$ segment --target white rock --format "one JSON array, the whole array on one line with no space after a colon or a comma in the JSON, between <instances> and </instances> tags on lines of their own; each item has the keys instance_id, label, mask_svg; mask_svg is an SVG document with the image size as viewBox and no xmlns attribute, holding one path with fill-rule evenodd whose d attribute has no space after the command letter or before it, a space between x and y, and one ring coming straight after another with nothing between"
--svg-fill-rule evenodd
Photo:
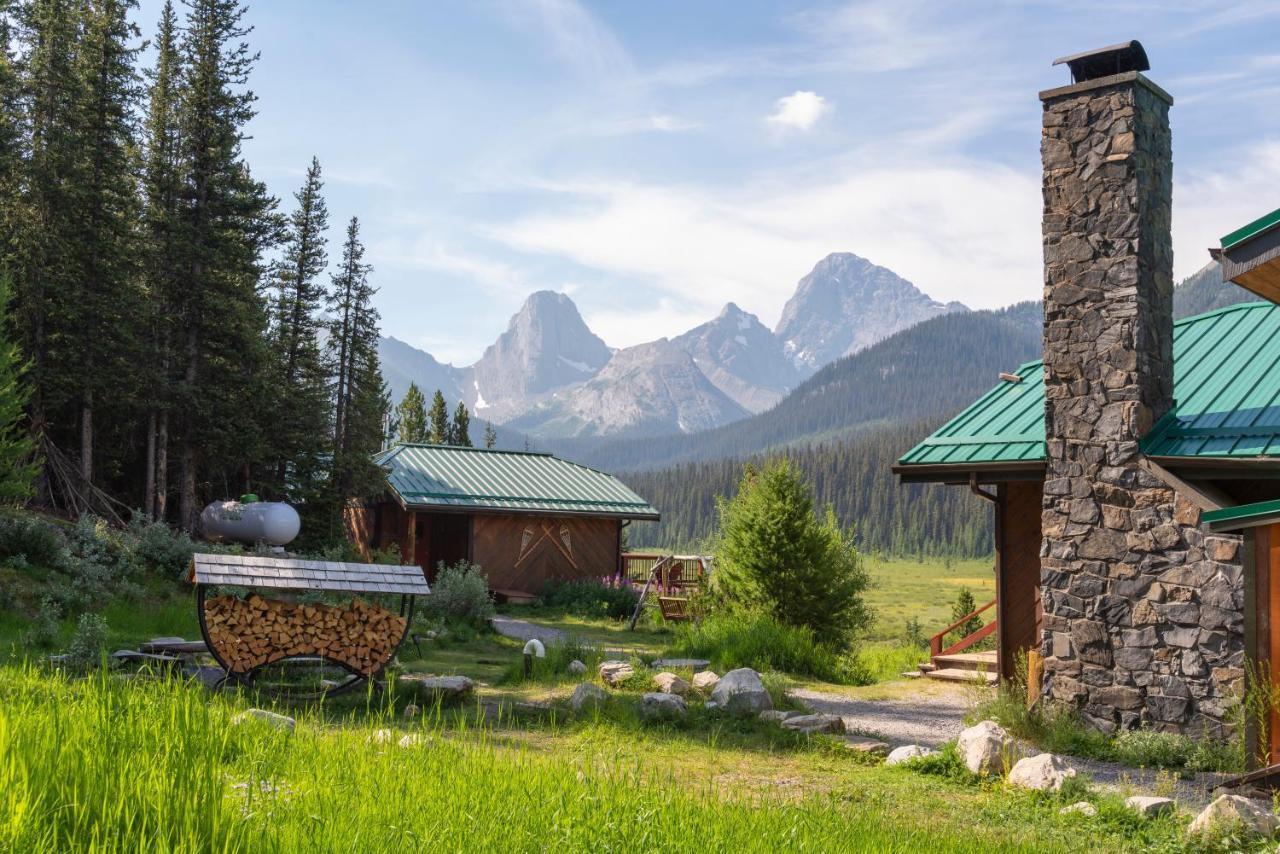
<instances>
[{"instance_id":1,"label":"white rock","mask_svg":"<svg viewBox=\"0 0 1280 854\"><path fill-rule=\"evenodd\" d=\"M377 729L370 737L366 739L366 743L379 744L384 744L389 742L394 738L390 729Z\"/></svg>"},{"instance_id":2,"label":"white rock","mask_svg":"<svg viewBox=\"0 0 1280 854\"><path fill-rule=\"evenodd\" d=\"M1270 837L1275 832L1280 822L1272 811L1269 803L1234 795L1222 795L1205 808L1192 822L1188 828L1188 834L1195 835L1213 831L1216 827L1226 824L1239 824L1255 835Z\"/></svg>"},{"instance_id":3,"label":"white rock","mask_svg":"<svg viewBox=\"0 0 1280 854\"><path fill-rule=\"evenodd\" d=\"M570 700L570 705L574 712L580 712L585 708L599 706L608 700L608 694L603 689L593 683L581 683L576 687Z\"/></svg>"},{"instance_id":4,"label":"white rock","mask_svg":"<svg viewBox=\"0 0 1280 854\"><path fill-rule=\"evenodd\" d=\"M643 695L641 699L640 712L642 717L649 720L673 720L683 717L687 710L684 699L678 695L660 692L651 692Z\"/></svg>"},{"instance_id":5,"label":"white rock","mask_svg":"<svg viewBox=\"0 0 1280 854\"><path fill-rule=\"evenodd\" d=\"M635 671L629 662L605 661L599 667L599 673L602 680L609 685L615 687L633 675Z\"/></svg>"},{"instance_id":6,"label":"white rock","mask_svg":"<svg viewBox=\"0 0 1280 854\"><path fill-rule=\"evenodd\" d=\"M718 675L712 671L706 670L694 674L692 682L693 687L700 691L707 691L713 689L720 679Z\"/></svg>"},{"instance_id":7,"label":"white rock","mask_svg":"<svg viewBox=\"0 0 1280 854\"><path fill-rule=\"evenodd\" d=\"M1009 774L1007 782L1012 786L1041 791L1059 791L1066 779L1076 776L1077 772L1060 757L1049 753L1042 753L1035 756L1021 759L1013 767Z\"/></svg>"},{"instance_id":8,"label":"white rock","mask_svg":"<svg viewBox=\"0 0 1280 854\"><path fill-rule=\"evenodd\" d=\"M1059 809L1059 815L1065 815L1078 814L1087 817L1093 817L1097 815L1097 808L1092 804L1086 801L1081 801Z\"/></svg>"},{"instance_id":9,"label":"white rock","mask_svg":"<svg viewBox=\"0 0 1280 854\"><path fill-rule=\"evenodd\" d=\"M772 708L772 701L757 672L749 668L740 668L731 671L723 676L716 685L710 697L717 706L730 714L743 715L756 715L761 712Z\"/></svg>"},{"instance_id":10,"label":"white rock","mask_svg":"<svg viewBox=\"0 0 1280 854\"><path fill-rule=\"evenodd\" d=\"M463 676L428 676L404 675L400 677L401 685L416 693L419 698L426 702L457 700L462 699L473 691L475 684L470 678Z\"/></svg>"},{"instance_id":11,"label":"white rock","mask_svg":"<svg viewBox=\"0 0 1280 854\"><path fill-rule=\"evenodd\" d=\"M962 731L958 739L957 744L958 751L968 769L975 774L997 776L1003 774L1012 755L1014 745L1013 740L1006 731L993 721L987 720Z\"/></svg>"},{"instance_id":12,"label":"white rock","mask_svg":"<svg viewBox=\"0 0 1280 854\"><path fill-rule=\"evenodd\" d=\"M1151 796L1130 796L1125 801L1125 806L1137 812L1142 815L1150 817L1163 815L1173 811L1177 806L1171 798Z\"/></svg>"},{"instance_id":13,"label":"white rock","mask_svg":"<svg viewBox=\"0 0 1280 854\"><path fill-rule=\"evenodd\" d=\"M253 708L238 714L230 720L234 724L241 724L251 720L256 720L264 722L276 728L292 732L296 726L296 722L293 718L262 709Z\"/></svg>"},{"instance_id":14,"label":"white rock","mask_svg":"<svg viewBox=\"0 0 1280 854\"><path fill-rule=\"evenodd\" d=\"M761 720L780 724L788 719L799 716L803 713L791 710L770 710L761 711L758 717Z\"/></svg>"},{"instance_id":15,"label":"white rock","mask_svg":"<svg viewBox=\"0 0 1280 854\"><path fill-rule=\"evenodd\" d=\"M887 756L885 764L890 766L902 764L911 760L936 755L937 751L918 745L906 745L893 749Z\"/></svg>"},{"instance_id":16,"label":"white rock","mask_svg":"<svg viewBox=\"0 0 1280 854\"><path fill-rule=\"evenodd\" d=\"M668 672L658 673L654 678L654 683L660 692L682 696L688 693L690 686L688 682L675 674Z\"/></svg>"},{"instance_id":17,"label":"white rock","mask_svg":"<svg viewBox=\"0 0 1280 854\"><path fill-rule=\"evenodd\" d=\"M420 746L424 743L423 736L416 734L407 734L398 741L398 746L402 749L408 749Z\"/></svg>"},{"instance_id":18,"label":"white rock","mask_svg":"<svg viewBox=\"0 0 1280 854\"><path fill-rule=\"evenodd\" d=\"M809 734L827 733L836 734L842 734L845 730L843 719L839 716L827 714L811 714L809 715L799 715L785 719L782 723L783 728Z\"/></svg>"},{"instance_id":19,"label":"white rock","mask_svg":"<svg viewBox=\"0 0 1280 854\"><path fill-rule=\"evenodd\" d=\"M587 673L587 666L581 660L572 660L568 666L568 673L575 675L581 675Z\"/></svg>"}]
</instances>

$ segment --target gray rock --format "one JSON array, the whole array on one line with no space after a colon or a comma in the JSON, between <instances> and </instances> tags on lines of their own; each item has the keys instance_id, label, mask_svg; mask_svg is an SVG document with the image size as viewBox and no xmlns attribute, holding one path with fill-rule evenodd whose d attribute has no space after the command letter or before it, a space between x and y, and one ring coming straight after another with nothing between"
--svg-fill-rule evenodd
<instances>
[{"instance_id":1,"label":"gray rock","mask_svg":"<svg viewBox=\"0 0 1280 854\"><path fill-rule=\"evenodd\" d=\"M705 692L713 689L718 682L720 677L712 671L706 670L694 674L692 684L695 689Z\"/></svg>"},{"instance_id":2,"label":"gray rock","mask_svg":"<svg viewBox=\"0 0 1280 854\"><path fill-rule=\"evenodd\" d=\"M731 714L740 715L756 715L773 707L772 701L757 672L749 668L740 668L726 673L719 681L712 692L711 699L721 708Z\"/></svg>"},{"instance_id":3,"label":"gray rock","mask_svg":"<svg viewBox=\"0 0 1280 854\"><path fill-rule=\"evenodd\" d=\"M770 709L762 712L758 716L760 720L769 722L782 723L788 719L799 716L803 713L791 710L774 710Z\"/></svg>"},{"instance_id":4,"label":"gray rock","mask_svg":"<svg viewBox=\"0 0 1280 854\"><path fill-rule=\"evenodd\" d=\"M690 689L689 683L675 674L668 672L658 673L654 678L654 683L659 692L683 696L687 694Z\"/></svg>"},{"instance_id":5,"label":"gray rock","mask_svg":"<svg viewBox=\"0 0 1280 854\"><path fill-rule=\"evenodd\" d=\"M855 752L875 756L887 756L890 751L890 745L877 739L855 736L847 736L844 740L845 749Z\"/></svg>"},{"instance_id":6,"label":"gray rock","mask_svg":"<svg viewBox=\"0 0 1280 854\"><path fill-rule=\"evenodd\" d=\"M634 669L630 663L618 661L607 661L600 664L599 673L602 680L613 688L634 675Z\"/></svg>"},{"instance_id":7,"label":"gray rock","mask_svg":"<svg viewBox=\"0 0 1280 854\"><path fill-rule=\"evenodd\" d=\"M710 662L705 659L689 658L664 658L653 661L651 667L658 670L681 669L689 669L696 673L704 670L709 666Z\"/></svg>"},{"instance_id":8,"label":"gray rock","mask_svg":"<svg viewBox=\"0 0 1280 854\"><path fill-rule=\"evenodd\" d=\"M684 717L687 711L686 704L682 697L674 694L659 692L650 692L642 696L640 706L640 715L647 720L676 720Z\"/></svg>"},{"instance_id":9,"label":"gray rock","mask_svg":"<svg viewBox=\"0 0 1280 854\"><path fill-rule=\"evenodd\" d=\"M1134 795L1125 800L1126 807L1142 815L1150 817L1159 816L1174 811L1176 804L1172 799L1164 797Z\"/></svg>"},{"instance_id":10,"label":"gray rock","mask_svg":"<svg viewBox=\"0 0 1280 854\"><path fill-rule=\"evenodd\" d=\"M993 721L986 720L961 732L957 742L958 751L966 766L974 774L998 776L1004 773L1010 760L1014 749L1014 741L1005 730Z\"/></svg>"},{"instance_id":11,"label":"gray rock","mask_svg":"<svg viewBox=\"0 0 1280 854\"><path fill-rule=\"evenodd\" d=\"M1093 817L1097 815L1097 808L1092 804L1086 801L1081 801L1064 807L1059 810L1059 815L1080 815L1086 817Z\"/></svg>"},{"instance_id":12,"label":"gray rock","mask_svg":"<svg viewBox=\"0 0 1280 854\"><path fill-rule=\"evenodd\" d=\"M581 683L575 689L570 700L570 706L574 712L580 712L585 709L597 707L607 701L609 695L603 689L593 683Z\"/></svg>"},{"instance_id":13,"label":"gray rock","mask_svg":"<svg viewBox=\"0 0 1280 854\"><path fill-rule=\"evenodd\" d=\"M839 716L827 714L810 714L790 717L782 721L783 728L808 734L828 733L835 734L842 734L845 730L843 719Z\"/></svg>"},{"instance_id":14,"label":"gray rock","mask_svg":"<svg viewBox=\"0 0 1280 854\"><path fill-rule=\"evenodd\" d=\"M937 751L918 745L905 745L894 749L887 755L885 765L892 766L902 764L912 760L937 755Z\"/></svg>"},{"instance_id":15,"label":"gray rock","mask_svg":"<svg viewBox=\"0 0 1280 854\"><path fill-rule=\"evenodd\" d=\"M403 716L407 719L412 719L416 717L420 714L420 707L414 704L407 704L403 711Z\"/></svg>"},{"instance_id":16,"label":"gray rock","mask_svg":"<svg viewBox=\"0 0 1280 854\"><path fill-rule=\"evenodd\" d=\"M474 690L475 684L470 678L463 676L420 676L409 674L400 676L400 685L415 693L420 701L428 703L457 701L466 697Z\"/></svg>"},{"instance_id":17,"label":"gray rock","mask_svg":"<svg viewBox=\"0 0 1280 854\"><path fill-rule=\"evenodd\" d=\"M275 728L291 732L296 728L296 722L294 718L266 710L256 708L252 708L234 716L231 720L232 724L238 725L253 720L265 723Z\"/></svg>"},{"instance_id":18,"label":"gray rock","mask_svg":"<svg viewBox=\"0 0 1280 854\"><path fill-rule=\"evenodd\" d=\"M1015 787L1043 791L1059 791L1066 779L1076 776L1077 772L1060 757L1049 753L1043 753L1036 756L1021 759L1012 768L1007 779L1008 784Z\"/></svg>"},{"instance_id":19,"label":"gray rock","mask_svg":"<svg viewBox=\"0 0 1280 854\"><path fill-rule=\"evenodd\" d=\"M1228 794L1219 797L1205 808L1190 824L1187 831L1190 836L1210 833L1223 826L1237 824L1256 836L1270 837L1280 825L1268 802Z\"/></svg>"},{"instance_id":20,"label":"gray rock","mask_svg":"<svg viewBox=\"0 0 1280 854\"><path fill-rule=\"evenodd\" d=\"M567 670L571 675L584 675L587 671L587 666L581 660L574 660L569 663Z\"/></svg>"}]
</instances>

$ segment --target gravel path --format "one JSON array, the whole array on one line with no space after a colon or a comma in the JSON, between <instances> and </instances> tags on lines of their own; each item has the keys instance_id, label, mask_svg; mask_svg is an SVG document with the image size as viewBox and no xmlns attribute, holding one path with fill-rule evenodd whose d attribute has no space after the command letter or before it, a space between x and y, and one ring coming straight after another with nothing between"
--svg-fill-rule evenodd
<instances>
[{"instance_id":1,"label":"gravel path","mask_svg":"<svg viewBox=\"0 0 1280 854\"><path fill-rule=\"evenodd\" d=\"M964 727L963 718L973 705L973 690L967 687L921 683L919 697L906 699L865 700L804 689L793 690L790 695L816 712L842 716L847 730L879 737L895 746L917 744L934 748L957 737ZM1232 775L1206 773L1175 781L1170 775L1147 769L1137 769L1113 763L1069 756L1066 761L1079 772L1088 775L1099 788L1123 794L1157 794L1176 798L1183 806L1197 811L1212 800L1212 790ZM1029 747L1028 754L1038 753L1037 749Z\"/></svg>"},{"instance_id":2,"label":"gravel path","mask_svg":"<svg viewBox=\"0 0 1280 854\"><path fill-rule=\"evenodd\" d=\"M524 641L536 639L546 644L563 639L565 634L562 630L517 619L501 616L493 616L490 621L495 631L504 636Z\"/></svg>"}]
</instances>

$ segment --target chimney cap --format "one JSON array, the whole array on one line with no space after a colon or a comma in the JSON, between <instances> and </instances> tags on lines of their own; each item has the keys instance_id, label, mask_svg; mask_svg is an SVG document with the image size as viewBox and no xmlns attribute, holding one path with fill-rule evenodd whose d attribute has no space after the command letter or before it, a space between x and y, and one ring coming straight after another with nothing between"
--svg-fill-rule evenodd
<instances>
[{"instance_id":1,"label":"chimney cap","mask_svg":"<svg viewBox=\"0 0 1280 854\"><path fill-rule=\"evenodd\" d=\"M1145 50L1139 41L1131 40L1123 43L1066 56L1054 60L1053 65L1067 64L1071 72L1073 83L1079 83L1098 78L1133 71L1148 71L1150 66Z\"/></svg>"}]
</instances>

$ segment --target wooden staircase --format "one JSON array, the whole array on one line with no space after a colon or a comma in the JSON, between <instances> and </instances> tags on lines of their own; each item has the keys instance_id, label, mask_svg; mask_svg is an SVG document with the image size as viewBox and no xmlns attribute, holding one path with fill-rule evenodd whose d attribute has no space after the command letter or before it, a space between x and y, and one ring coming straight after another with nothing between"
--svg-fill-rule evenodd
<instances>
[{"instance_id":1,"label":"wooden staircase","mask_svg":"<svg viewBox=\"0 0 1280 854\"><path fill-rule=\"evenodd\" d=\"M930 662L919 665L919 674L927 678L948 681L993 685L999 681L997 651L965 652L974 645L993 634L998 629L998 622L994 620L952 645L944 649L942 645L946 635L997 604L994 599L972 613L963 617L930 638Z\"/></svg>"}]
</instances>

